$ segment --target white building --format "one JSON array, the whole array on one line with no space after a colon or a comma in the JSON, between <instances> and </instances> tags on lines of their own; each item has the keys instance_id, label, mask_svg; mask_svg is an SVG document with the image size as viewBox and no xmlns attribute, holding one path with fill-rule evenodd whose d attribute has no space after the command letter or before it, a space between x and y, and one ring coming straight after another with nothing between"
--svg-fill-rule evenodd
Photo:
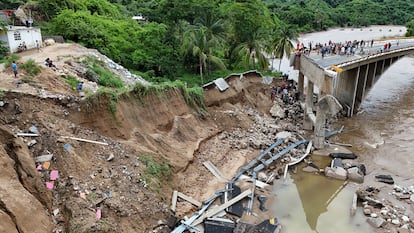
<instances>
[{"instance_id":1,"label":"white building","mask_svg":"<svg viewBox=\"0 0 414 233\"><path fill-rule=\"evenodd\" d=\"M40 28L33 27L17 26L11 26L11 25L6 27L6 30L0 30L0 40L5 42L5 46L9 48L9 52L12 53L18 52L19 46L24 45L29 49L37 48L36 42L37 40L42 47L42 39L41 32Z\"/></svg>"}]
</instances>

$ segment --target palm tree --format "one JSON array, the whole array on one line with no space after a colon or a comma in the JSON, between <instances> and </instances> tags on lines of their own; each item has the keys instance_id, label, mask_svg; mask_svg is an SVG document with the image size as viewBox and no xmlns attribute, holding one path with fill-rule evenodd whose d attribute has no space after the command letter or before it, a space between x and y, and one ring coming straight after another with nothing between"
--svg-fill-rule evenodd
<instances>
[{"instance_id":1,"label":"palm tree","mask_svg":"<svg viewBox=\"0 0 414 233\"><path fill-rule=\"evenodd\" d=\"M285 54L288 55L291 53L292 49L294 46L292 42L292 41L297 42L297 38L298 36L296 30L294 29L290 26L286 24L279 24L274 32L273 31L274 38L271 43L272 47L273 47L273 51L272 51L275 57L280 59L279 66L278 70L281 71L280 70L282 59Z\"/></svg>"},{"instance_id":2,"label":"palm tree","mask_svg":"<svg viewBox=\"0 0 414 233\"><path fill-rule=\"evenodd\" d=\"M268 60L265 55L264 53L265 49L265 45L260 39L259 33L255 32L257 33L252 34L248 41L242 43L237 46L234 51L239 58L240 58L242 63L246 69L253 67L253 69L259 68L261 70L265 70L267 69L269 65Z\"/></svg>"},{"instance_id":3,"label":"palm tree","mask_svg":"<svg viewBox=\"0 0 414 233\"><path fill-rule=\"evenodd\" d=\"M200 72L201 83L204 82L203 78L204 70L207 70L208 68L207 64L214 64L220 68L225 69L225 65L221 59L213 55L212 56L212 51L215 47L217 42L210 38L209 38L207 30L205 27L201 27L191 26L184 34L182 46L183 53L189 54L198 58L199 74Z\"/></svg>"}]
</instances>

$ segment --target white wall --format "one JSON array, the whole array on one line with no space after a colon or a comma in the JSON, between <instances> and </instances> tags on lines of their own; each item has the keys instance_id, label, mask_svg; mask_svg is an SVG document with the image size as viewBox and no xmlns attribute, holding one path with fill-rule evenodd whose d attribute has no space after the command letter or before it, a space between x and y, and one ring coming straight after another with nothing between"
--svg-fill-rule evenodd
<instances>
[{"instance_id":1,"label":"white wall","mask_svg":"<svg viewBox=\"0 0 414 233\"><path fill-rule=\"evenodd\" d=\"M31 49L36 48L36 40L38 40L40 44L42 44L42 40L41 31L39 28L15 27L12 28L14 29L9 29L7 32L10 50L11 54L17 52L17 48L21 43L25 42L27 49ZM19 31L21 40L15 40L15 38L14 33Z\"/></svg>"}]
</instances>

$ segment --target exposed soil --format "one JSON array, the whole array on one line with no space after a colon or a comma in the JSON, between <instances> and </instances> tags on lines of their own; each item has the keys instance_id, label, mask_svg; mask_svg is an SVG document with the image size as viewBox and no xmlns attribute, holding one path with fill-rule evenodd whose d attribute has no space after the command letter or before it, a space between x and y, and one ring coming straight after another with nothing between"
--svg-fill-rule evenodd
<instances>
[{"instance_id":1,"label":"exposed soil","mask_svg":"<svg viewBox=\"0 0 414 233\"><path fill-rule=\"evenodd\" d=\"M275 142L277 132L288 131L294 134L292 142L305 134L301 129L302 112L296 112L295 107L291 105L288 119L270 117L269 111L272 107L281 105L279 100L272 102L270 98L270 85L264 84L261 76L252 72L242 78L235 76L226 79L230 86L224 93L215 88L204 88L208 114L203 116L187 105L180 91L172 90L163 96L149 95L142 99L136 98L133 92L119 97L116 112L109 111L109 97L103 96L86 100L79 98L77 93L61 78L61 74L70 74L84 81L86 87L95 90L96 84L83 79L75 62L85 55L103 56L94 51L74 44L57 44L43 48L40 52L33 50L18 54L21 58L20 63L32 58L41 66L46 57L53 59L57 69L44 67L41 73L26 83L22 82L27 76L23 70L15 80L10 67L0 69L2 97L0 137L0 162L3 168L0 172L0 217L2 221L0 232L169 232L167 225L172 226L170 204L172 191L177 190L202 202L213 196L215 191L225 188L223 182L214 177L201 163L211 161L229 180L244 165L265 148ZM147 168L151 166L145 163L150 158L161 164L167 161L171 166L172 178L162 174L149 174ZM303 152L305 148L301 147L286 156L284 162L279 161L267 169L269 175L272 171L278 177L285 162ZM196 209L188 202L178 201L175 215L180 218L191 215ZM246 222L257 223L272 216L266 211L254 211L255 215L243 217ZM53 191L46 189L45 182L50 181L50 173L53 169L59 171L59 177L54 183ZM40 137L16 137L16 133L29 133L30 126L36 126ZM34 158L48 154L54 154L49 167L45 164L35 162ZM70 139L68 136L109 144L103 145ZM240 182L242 188L252 184ZM100 210L102 214L101 219L96 218ZM122 74L119 69L114 69L118 74ZM259 209L257 200L254 209ZM257 193L267 193L269 189Z\"/></svg>"}]
</instances>

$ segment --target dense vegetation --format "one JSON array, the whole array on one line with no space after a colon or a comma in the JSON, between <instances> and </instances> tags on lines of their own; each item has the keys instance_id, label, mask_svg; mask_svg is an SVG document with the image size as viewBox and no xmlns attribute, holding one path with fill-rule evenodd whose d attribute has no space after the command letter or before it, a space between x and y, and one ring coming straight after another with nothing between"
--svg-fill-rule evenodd
<instances>
[{"instance_id":1,"label":"dense vegetation","mask_svg":"<svg viewBox=\"0 0 414 233\"><path fill-rule=\"evenodd\" d=\"M256 69L263 71L269 70L268 54L274 57L281 57L292 48L291 41L297 37L297 32L306 32L326 29L333 26L364 26L374 24L390 24L409 25L408 34L412 36L414 29L414 0L140 0L39 0L35 1L17 0L7 0L0 3L0 8L15 8L25 3L43 19L42 29L44 34L62 35L65 39L95 48L112 59L148 79L165 81L179 79L188 81L192 85L199 85L214 78L219 70L237 70ZM134 15L142 15L147 20L141 23L130 18Z\"/></svg>"}]
</instances>

